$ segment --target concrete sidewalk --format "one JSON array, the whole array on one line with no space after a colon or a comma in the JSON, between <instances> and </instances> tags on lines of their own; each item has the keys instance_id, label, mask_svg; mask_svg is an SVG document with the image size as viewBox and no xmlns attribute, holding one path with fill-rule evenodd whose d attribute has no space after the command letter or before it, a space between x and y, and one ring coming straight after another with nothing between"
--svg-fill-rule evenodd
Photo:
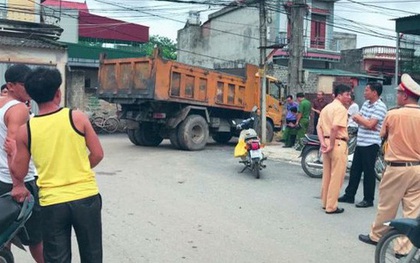
<instances>
[{"instance_id":1,"label":"concrete sidewalk","mask_svg":"<svg viewBox=\"0 0 420 263\"><path fill-rule=\"evenodd\" d=\"M293 163L300 164L301 159L299 156L301 152L302 151L298 151L293 148L283 148L284 143L274 141L269 144L266 145L263 149L264 154L266 155L269 160L278 160L285 161Z\"/></svg>"}]
</instances>

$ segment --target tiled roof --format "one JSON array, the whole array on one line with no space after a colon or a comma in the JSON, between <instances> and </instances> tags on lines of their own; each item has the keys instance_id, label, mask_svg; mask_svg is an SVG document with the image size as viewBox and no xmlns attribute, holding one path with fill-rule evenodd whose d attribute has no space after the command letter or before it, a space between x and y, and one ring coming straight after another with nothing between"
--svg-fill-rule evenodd
<instances>
[{"instance_id":1,"label":"tiled roof","mask_svg":"<svg viewBox=\"0 0 420 263\"><path fill-rule=\"evenodd\" d=\"M63 44L58 42L46 39L40 38L34 39L28 38L24 38L13 36L1 36L0 39L0 45L6 46L25 47L33 48L52 49L65 49L66 45Z\"/></svg>"},{"instance_id":2,"label":"tiled roof","mask_svg":"<svg viewBox=\"0 0 420 263\"><path fill-rule=\"evenodd\" d=\"M133 42L144 43L149 41L149 27L113 19L92 14L87 12L79 11L79 36L89 38L100 39L115 40Z\"/></svg>"}]
</instances>

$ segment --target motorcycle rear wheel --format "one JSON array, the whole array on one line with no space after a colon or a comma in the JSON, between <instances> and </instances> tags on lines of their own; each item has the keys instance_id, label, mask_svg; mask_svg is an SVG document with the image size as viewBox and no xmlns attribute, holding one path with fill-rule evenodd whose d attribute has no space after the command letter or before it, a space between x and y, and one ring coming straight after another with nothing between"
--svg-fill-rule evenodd
<instances>
[{"instance_id":1,"label":"motorcycle rear wheel","mask_svg":"<svg viewBox=\"0 0 420 263\"><path fill-rule=\"evenodd\" d=\"M255 179L260 179L260 164L259 160L252 160L252 169L253 175L257 178Z\"/></svg>"},{"instance_id":2,"label":"motorcycle rear wheel","mask_svg":"<svg viewBox=\"0 0 420 263\"><path fill-rule=\"evenodd\" d=\"M316 162L319 161L319 148L314 146L305 149L302 155L301 161L301 165L303 170L309 177L314 178L322 178L323 169L313 168L308 166L308 163L312 162Z\"/></svg>"},{"instance_id":3,"label":"motorcycle rear wheel","mask_svg":"<svg viewBox=\"0 0 420 263\"><path fill-rule=\"evenodd\" d=\"M376 247L375 254L375 263L384 263L399 262L400 258L402 260L405 255L399 254L396 250L400 243L401 245L401 238L407 238L406 236L400 233L397 229L392 229L384 235L379 241ZM414 258L410 262L419 262L420 254L418 248ZM405 251L404 254L409 252Z\"/></svg>"}]
</instances>

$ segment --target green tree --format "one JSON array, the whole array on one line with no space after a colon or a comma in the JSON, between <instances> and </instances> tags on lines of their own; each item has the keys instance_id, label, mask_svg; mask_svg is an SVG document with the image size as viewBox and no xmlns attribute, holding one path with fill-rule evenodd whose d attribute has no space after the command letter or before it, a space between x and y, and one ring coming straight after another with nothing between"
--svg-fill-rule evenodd
<instances>
[{"instance_id":1,"label":"green tree","mask_svg":"<svg viewBox=\"0 0 420 263\"><path fill-rule=\"evenodd\" d=\"M415 56L413 62L412 72L415 73L419 73L420 71L420 58L419 56Z\"/></svg>"},{"instance_id":2,"label":"green tree","mask_svg":"<svg viewBox=\"0 0 420 263\"><path fill-rule=\"evenodd\" d=\"M176 52L177 50L175 42L170 39L170 38L162 36L154 35L152 36L151 36L148 43L142 44L140 45L140 49L146 53L148 55L152 55L153 53L154 47L156 46L160 49L161 53L160 53L163 58L168 59L176 60L177 56Z\"/></svg>"},{"instance_id":3,"label":"green tree","mask_svg":"<svg viewBox=\"0 0 420 263\"><path fill-rule=\"evenodd\" d=\"M145 55L143 56L152 56L154 48L156 46L161 50L160 54L163 58L167 59L176 60L177 56L177 50L176 43L167 37L156 35L154 35L149 37L149 42L143 44L135 43L130 44L112 43L115 49L137 52ZM90 46L102 47L105 42L95 42L91 40L85 40L83 41L79 41L80 44L84 44Z\"/></svg>"},{"instance_id":4,"label":"green tree","mask_svg":"<svg viewBox=\"0 0 420 263\"><path fill-rule=\"evenodd\" d=\"M404 61L400 61L400 69L402 73L417 74L420 72L420 58L419 56L415 56L410 60Z\"/></svg>"}]
</instances>

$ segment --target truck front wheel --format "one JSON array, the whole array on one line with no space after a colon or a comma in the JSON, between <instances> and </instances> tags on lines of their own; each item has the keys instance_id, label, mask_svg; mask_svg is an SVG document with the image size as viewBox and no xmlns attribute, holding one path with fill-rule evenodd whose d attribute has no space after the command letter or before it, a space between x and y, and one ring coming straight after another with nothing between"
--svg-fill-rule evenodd
<instances>
[{"instance_id":1,"label":"truck front wheel","mask_svg":"<svg viewBox=\"0 0 420 263\"><path fill-rule=\"evenodd\" d=\"M269 120L267 118L266 125L266 141L267 143L272 141L274 137L274 128L273 123ZM261 124L259 123L257 127L259 131L260 129L261 131Z\"/></svg>"},{"instance_id":2,"label":"truck front wheel","mask_svg":"<svg viewBox=\"0 0 420 263\"><path fill-rule=\"evenodd\" d=\"M230 132L219 132L212 135L213 140L220 144L225 144L231 140L232 136Z\"/></svg>"},{"instance_id":3,"label":"truck front wheel","mask_svg":"<svg viewBox=\"0 0 420 263\"><path fill-rule=\"evenodd\" d=\"M274 134L274 127L271 121L267 120L266 123L266 140L267 142L271 142L273 140Z\"/></svg>"},{"instance_id":4,"label":"truck front wheel","mask_svg":"<svg viewBox=\"0 0 420 263\"><path fill-rule=\"evenodd\" d=\"M205 146L207 142L209 135L209 130L208 125L206 121L202 116L198 115L190 115L180 124L178 132L178 137L179 143L182 149L193 151L198 150L202 150Z\"/></svg>"}]
</instances>

